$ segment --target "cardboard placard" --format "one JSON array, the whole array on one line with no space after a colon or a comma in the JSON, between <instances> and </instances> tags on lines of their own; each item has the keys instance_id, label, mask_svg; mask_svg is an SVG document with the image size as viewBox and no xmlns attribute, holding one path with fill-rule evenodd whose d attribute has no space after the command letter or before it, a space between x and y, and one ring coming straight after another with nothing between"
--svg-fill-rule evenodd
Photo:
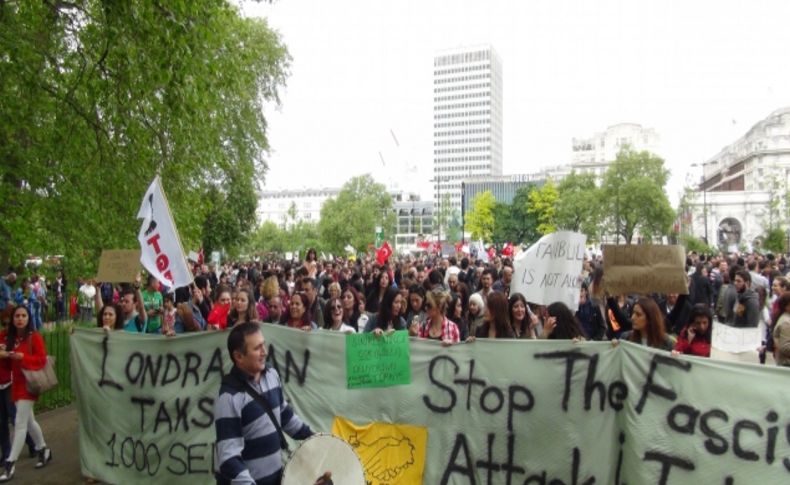
<instances>
[{"instance_id":1,"label":"cardboard placard","mask_svg":"<svg viewBox=\"0 0 790 485\"><path fill-rule=\"evenodd\" d=\"M603 280L603 288L611 295L634 293L646 294L651 293L667 293L688 294L687 277L685 269L685 254L683 246L671 245L603 245L603 254L604 271Z\"/></svg>"},{"instance_id":2,"label":"cardboard placard","mask_svg":"<svg viewBox=\"0 0 790 485\"><path fill-rule=\"evenodd\" d=\"M136 276L140 271L141 265L140 261L141 251L138 249L134 250L103 250L100 258L98 272L96 280L100 282L117 283L125 283L134 282Z\"/></svg>"}]
</instances>

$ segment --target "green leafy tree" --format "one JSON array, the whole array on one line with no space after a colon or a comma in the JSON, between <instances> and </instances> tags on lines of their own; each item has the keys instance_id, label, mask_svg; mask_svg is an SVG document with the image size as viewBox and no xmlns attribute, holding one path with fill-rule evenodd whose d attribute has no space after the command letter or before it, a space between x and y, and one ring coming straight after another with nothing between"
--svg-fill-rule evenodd
<instances>
[{"instance_id":1,"label":"green leafy tree","mask_svg":"<svg viewBox=\"0 0 790 485\"><path fill-rule=\"evenodd\" d=\"M477 194L472 201L472 210L466 216L465 224L473 240L481 240L487 243L492 241L492 237L494 228L494 212L496 204L496 200L491 190Z\"/></svg>"},{"instance_id":2,"label":"green leafy tree","mask_svg":"<svg viewBox=\"0 0 790 485\"><path fill-rule=\"evenodd\" d=\"M763 224L768 230L767 235L772 229L777 229L780 223L784 212L783 203L784 202L780 187L781 184L779 178L775 176L772 176L767 179L768 202L763 210Z\"/></svg>"},{"instance_id":3,"label":"green leafy tree","mask_svg":"<svg viewBox=\"0 0 790 485\"><path fill-rule=\"evenodd\" d=\"M557 187L558 196L555 203L555 210L554 219L558 228L584 233L590 241L599 237L602 216L600 205L601 191L596 185L596 176L591 173L577 173L573 171L561 180Z\"/></svg>"},{"instance_id":4,"label":"green leafy tree","mask_svg":"<svg viewBox=\"0 0 790 485\"><path fill-rule=\"evenodd\" d=\"M762 245L765 250L775 253L784 253L785 251L786 237L785 232L778 228L774 228L768 230L764 236Z\"/></svg>"},{"instance_id":5,"label":"green leafy tree","mask_svg":"<svg viewBox=\"0 0 790 485\"><path fill-rule=\"evenodd\" d=\"M556 185L550 177L544 185L529 192L529 202L528 213L535 215L538 221L537 229L539 233L544 235L556 231L555 219L556 207L559 193Z\"/></svg>"},{"instance_id":6,"label":"green leafy tree","mask_svg":"<svg viewBox=\"0 0 790 485\"><path fill-rule=\"evenodd\" d=\"M665 167L663 159L646 151L637 152L625 147L603 175L601 205L608 217L608 230L617 235L623 237L626 243L630 244L637 231L644 237L649 238L668 234L675 216L664 189L670 173Z\"/></svg>"},{"instance_id":7,"label":"green leafy tree","mask_svg":"<svg viewBox=\"0 0 790 485\"><path fill-rule=\"evenodd\" d=\"M138 227L136 215L142 195L155 174L159 173L185 248L194 248L203 240L216 246L237 245L254 225L254 190L262 181L267 168L264 157L268 147L263 109L265 101L276 102L288 71L289 56L278 35L261 20L241 17L236 6L222 0L198 0L187 2L109 2L97 0L80 0L73 2L0 2L0 161L0 255L15 262L28 253L64 254L72 275L94 271L100 249L136 247ZM240 210L231 216L221 206ZM203 232L222 229L216 237Z\"/></svg>"},{"instance_id":8,"label":"green leafy tree","mask_svg":"<svg viewBox=\"0 0 790 485\"><path fill-rule=\"evenodd\" d=\"M369 173L351 179L344 184L336 198L326 201L321 210L321 217L318 227L325 249L336 254L341 254L348 243L358 251L365 251L368 244L374 241L376 226L383 226L386 239L391 239L395 229L396 217L392 210L392 199L383 184L376 183Z\"/></svg>"},{"instance_id":9,"label":"green leafy tree","mask_svg":"<svg viewBox=\"0 0 790 485\"><path fill-rule=\"evenodd\" d=\"M534 184L528 184L518 189L511 204L497 203L494 209L494 225L492 233L492 241L498 245L506 242L523 243L530 243L539 239L540 235L537 229L538 225L537 215L529 212L529 193L537 188Z\"/></svg>"}]
</instances>

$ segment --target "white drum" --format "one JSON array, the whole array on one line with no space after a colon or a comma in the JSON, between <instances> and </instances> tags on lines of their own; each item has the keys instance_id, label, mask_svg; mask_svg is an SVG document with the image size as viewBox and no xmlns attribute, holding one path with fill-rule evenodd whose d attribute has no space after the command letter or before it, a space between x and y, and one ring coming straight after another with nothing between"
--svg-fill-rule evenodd
<instances>
[{"instance_id":1,"label":"white drum","mask_svg":"<svg viewBox=\"0 0 790 485\"><path fill-rule=\"evenodd\" d=\"M303 441L293 453L284 468L283 474L282 485L312 485L324 472L328 471L332 473L332 482L337 485L365 485L364 469L361 461L352 447L342 439L330 434L318 433Z\"/></svg>"}]
</instances>

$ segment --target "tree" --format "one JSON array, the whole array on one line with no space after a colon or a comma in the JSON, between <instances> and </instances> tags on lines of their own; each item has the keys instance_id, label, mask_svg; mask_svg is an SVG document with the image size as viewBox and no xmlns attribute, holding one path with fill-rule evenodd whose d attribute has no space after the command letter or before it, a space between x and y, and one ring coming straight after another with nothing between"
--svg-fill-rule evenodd
<instances>
[{"instance_id":1,"label":"tree","mask_svg":"<svg viewBox=\"0 0 790 485\"><path fill-rule=\"evenodd\" d=\"M774 253L785 253L785 232L778 228L773 228L768 230L764 236L763 243L763 248Z\"/></svg>"},{"instance_id":2,"label":"tree","mask_svg":"<svg viewBox=\"0 0 790 485\"><path fill-rule=\"evenodd\" d=\"M556 205L559 194L556 186L551 178L548 178L543 186L530 191L529 196L529 207L526 212L534 215L538 221L537 229L539 233L544 235L556 231L555 219Z\"/></svg>"},{"instance_id":3,"label":"tree","mask_svg":"<svg viewBox=\"0 0 790 485\"><path fill-rule=\"evenodd\" d=\"M489 189L476 195L472 202L472 210L466 216L465 226L470 231L472 240L481 240L486 243L491 242L494 228L494 213L496 202L494 195Z\"/></svg>"},{"instance_id":4,"label":"tree","mask_svg":"<svg viewBox=\"0 0 790 485\"><path fill-rule=\"evenodd\" d=\"M392 210L392 199L383 184L376 183L369 173L351 179L343 185L337 197L326 201L321 210L321 217L318 227L321 238L327 250L337 254L342 253L346 245L351 245L358 251L364 251L374 239L375 227L381 225L384 229L386 239L394 234L396 219Z\"/></svg>"},{"instance_id":5,"label":"tree","mask_svg":"<svg viewBox=\"0 0 790 485\"><path fill-rule=\"evenodd\" d=\"M558 194L556 201L554 218L558 228L583 233L587 236L588 240L597 239L600 233L600 225L602 214L600 209L601 195L600 191L596 184L596 176L591 173L577 173L572 170L569 175L562 179L557 188Z\"/></svg>"},{"instance_id":6,"label":"tree","mask_svg":"<svg viewBox=\"0 0 790 485\"><path fill-rule=\"evenodd\" d=\"M534 184L528 184L518 189L511 204L497 203L494 209L494 225L492 233L492 241L496 244L502 244L507 242L530 243L539 239L540 235L537 230L538 222L537 217L529 211L529 193L537 188Z\"/></svg>"},{"instance_id":7,"label":"tree","mask_svg":"<svg viewBox=\"0 0 790 485\"><path fill-rule=\"evenodd\" d=\"M190 2L108 2L97 0L84 0L73 2L0 2L0 113L0 254L15 262L28 253L65 254L70 274L93 272L101 248L135 248L138 225L136 214L142 196L155 174L159 173L185 247L194 247L205 237L216 245L243 240L245 232L254 227L255 191L267 169L264 156L268 146L263 108L265 101L278 102L278 90L286 78L290 58L278 36L264 21L241 17L236 7L222 0L197 0ZM217 218L226 216L218 205L232 206L240 210L223 230L241 231L233 236L221 234L216 242L203 232L218 227Z\"/></svg>"},{"instance_id":8,"label":"tree","mask_svg":"<svg viewBox=\"0 0 790 485\"><path fill-rule=\"evenodd\" d=\"M619 152L616 159L605 172L601 189L602 193L601 205L608 217L608 230L618 236L622 236L629 245L637 231L644 237L649 238L668 234L674 219L674 213L664 190L670 172L665 168L663 159L646 151L636 152L627 147Z\"/></svg>"},{"instance_id":9,"label":"tree","mask_svg":"<svg viewBox=\"0 0 790 485\"><path fill-rule=\"evenodd\" d=\"M785 211L782 206L785 198L781 192L780 186L781 184L779 178L774 175L767 178L768 202L762 212L763 220L763 224L767 229L767 233L774 229L778 228L781 222L782 216Z\"/></svg>"}]
</instances>

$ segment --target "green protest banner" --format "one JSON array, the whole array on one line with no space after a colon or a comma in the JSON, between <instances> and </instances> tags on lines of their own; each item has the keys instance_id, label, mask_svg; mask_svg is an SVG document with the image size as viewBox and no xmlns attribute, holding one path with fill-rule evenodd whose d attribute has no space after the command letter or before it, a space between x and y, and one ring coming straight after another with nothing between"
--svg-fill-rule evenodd
<instances>
[{"instance_id":1,"label":"green protest banner","mask_svg":"<svg viewBox=\"0 0 790 485\"><path fill-rule=\"evenodd\" d=\"M376 443L358 442L385 452L390 443L412 459L385 469L377 465L381 483L397 484L414 463L425 463L422 481L426 484L688 484L774 484L790 482L790 394L788 369L682 357L624 342L617 346L597 342L577 343L551 341L484 340L447 347L425 340L409 341L412 381L410 385L346 390L345 335L334 332L305 332L267 323L262 326L269 350L269 363L280 375L287 398L298 414L316 431L330 432L336 416L360 426L405 425L428 429L425 446L394 435ZM213 401L219 389L220 373L229 368L226 346L227 332L212 332L167 338L79 329L72 337L72 376L79 414L79 442L83 474L110 483L213 484Z\"/></svg>"},{"instance_id":2,"label":"green protest banner","mask_svg":"<svg viewBox=\"0 0 790 485\"><path fill-rule=\"evenodd\" d=\"M389 335L375 336L371 333L351 334L346 335L346 361L347 387L351 389L381 387L410 384L411 380L411 373L408 331L396 331Z\"/></svg>"}]
</instances>

